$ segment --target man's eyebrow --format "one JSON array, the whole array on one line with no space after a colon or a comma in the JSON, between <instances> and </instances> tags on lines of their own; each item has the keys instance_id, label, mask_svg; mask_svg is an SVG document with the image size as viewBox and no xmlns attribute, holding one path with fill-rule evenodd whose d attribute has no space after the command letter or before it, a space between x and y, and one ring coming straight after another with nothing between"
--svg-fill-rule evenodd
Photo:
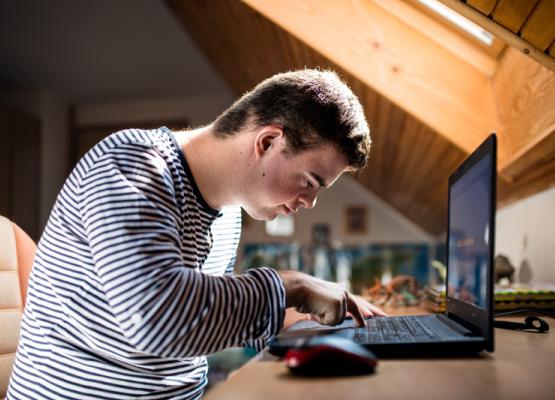
<instances>
[{"instance_id":1,"label":"man's eyebrow","mask_svg":"<svg viewBox=\"0 0 555 400\"><path fill-rule=\"evenodd\" d=\"M322 177L315 173L311 172L309 172L309 173L314 180L323 188L327 188L327 186L324 181Z\"/></svg>"}]
</instances>

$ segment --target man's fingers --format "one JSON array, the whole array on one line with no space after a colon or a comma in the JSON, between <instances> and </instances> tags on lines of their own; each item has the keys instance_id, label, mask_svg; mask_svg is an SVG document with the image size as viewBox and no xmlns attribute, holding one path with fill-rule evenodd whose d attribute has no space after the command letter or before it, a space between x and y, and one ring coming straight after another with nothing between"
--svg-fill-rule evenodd
<instances>
[{"instance_id":1,"label":"man's fingers","mask_svg":"<svg viewBox=\"0 0 555 400\"><path fill-rule=\"evenodd\" d=\"M341 300L336 302L332 307L331 303L329 307L323 312L311 314L311 318L321 324L333 326L340 324L345 320L346 315L348 308L348 293L345 292L345 294Z\"/></svg>"},{"instance_id":2,"label":"man's fingers","mask_svg":"<svg viewBox=\"0 0 555 400\"><path fill-rule=\"evenodd\" d=\"M370 308L363 308L362 313L365 318L373 317L374 315L374 314Z\"/></svg>"},{"instance_id":3,"label":"man's fingers","mask_svg":"<svg viewBox=\"0 0 555 400\"><path fill-rule=\"evenodd\" d=\"M336 325L343 322L347 314L351 315L358 326L366 326L366 319L378 315L387 315L375 307L359 296L353 295L347 292L339 285L334 283L328 282L300 273L293 274L294 271L283 271L284 286L288 288L286 291L287 303L296 308L298 312L311 315L310 319L326 325Z\"/></svg>"},{"instance_id":4,"label":"man's fingers","mask_svg":"<svg viewBox=\"0 0 555 400\"><path fill-rule=\"evenodd\" d=\"M347 302L348 310L351 314L359 327L366 326L366 322L364 317L356 302L351 296L352 295L347 294Z\"/></svg>"},{"instance_id":5,"label":"man's fingers","mask_svg":"<svg viewBox=\"0 0 555 400\"><path fill-rule=\"evenodd\" d=\"M331 309L327 310L323 319L325 322L325 324L333 326L340 324L343 322L346 316L347 308L347 296L345 295L341 301L337 305L336 309Z\"/></svg>"},{"instance_id":6,"label":"man's fingers","mask_svg":"<svg viewBox=\"0 0 555 400\"><path fill-rule=\"evenodd\" d=\"M363 298L359 296L355 295L351 295L363 311L363 313L366 317L379 316L388 316L388 314L387 314L379 308L369 302Z\"/></svg>"},{"instance_id":7,"label":"man's fingers","mask_svg":"<svg viewBox=\"0 0 555 400\"><path fill-rule=\"evenodd\" d=\"M384 312L384 311L377 307L371 304L369 304L369 308L371 312L375 315L380 316L388 316L388 314Z\"/></svg>"},{"instance_id":8,"label":"man's fingers","mask_svg":"<svg viewBox=\"0 0 555 400\"><path fill-rule=\"evenodd\" d=\"M340 319L339 314L337 314L337 310L333 311L335 312L326 312L318 317L320 324L322 324L326 325L333 326L337 325L342 322Z\"/></svg>"},{"instance_id":9,"label":"man's fingers","mask_svg":"<svg viewBox=\"0 0 555 400\"><path fill-rule=\"evenodd\" d=\"M339 323L343 323L344 319L345 321L346 315L348 310L347 301L348 294L346 292L341 303L340 315L340 319Z\"/></svg>"}]
</instances>

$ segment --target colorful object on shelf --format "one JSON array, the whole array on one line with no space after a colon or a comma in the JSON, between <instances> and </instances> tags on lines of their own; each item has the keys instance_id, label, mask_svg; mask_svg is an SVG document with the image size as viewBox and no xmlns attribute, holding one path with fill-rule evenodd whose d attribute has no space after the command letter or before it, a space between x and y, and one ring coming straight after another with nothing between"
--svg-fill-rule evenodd
<instances>
[{"instance_id":1,"label":"colorful object on shelf","mask_svg":"<svg viewBox=\"0 0 555 400\"><path fill-rule=\"evenodd\" d=\"M543 285L530 285L524 286L514 285L508 288L504 287L495 287L494 304L496 311L511 310L523 308L555 309L555 285ZM445 312L445 292L439 287L428 287L424 290L421 304L431 311L438 312Z\"/></svg>"},{"instance_id":2,"label":"colorful object on shelf","mask_svg":"<svg viewBox=\"0 0 555 400\"><path fill-rule=\"evenodd\" d=\"M394 277L384 285L376 277L374 286L367 289L367 295L370 301L379 306L390 305L397 307L418 305L420 295L418 289L418 284L416 280L413 276L405 275L399 275Z\"/></svg>"}]
</instances>

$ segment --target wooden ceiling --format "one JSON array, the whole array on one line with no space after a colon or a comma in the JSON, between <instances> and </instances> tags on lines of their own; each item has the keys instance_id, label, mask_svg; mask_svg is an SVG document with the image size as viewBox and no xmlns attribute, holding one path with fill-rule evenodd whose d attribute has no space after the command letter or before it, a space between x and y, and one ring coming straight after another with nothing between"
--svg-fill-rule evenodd
<instances>
[{"instance_id":1,"label":"wooden ceiling","mask_svg":"<svg viewBox=\"0 0 555 400\"><path fill-rule=\"evenodd\" d=\"M459 13L492 33L497 35L512 46L523 52L555 72L555 0L441 0L440 1Z\"/></svg>"},{"instance_id":2,"label":"wooden ceiling","mask_svg":"<svg viewBox=\"0 0 555 400\"><path fill-rule=\"evenodd\" d=\"M506 204L555 184L555 73L510 48L498 54L461 35L435 17L423 12L410 1L396 0L282 0L278 1L258 0L168 0L171 9L197 42L238 95L250 89L260 81L276 73L306 67L321 67L335 69L361 99L372 131L373 147L368 167L354 178L431 234L440 234L445 230L447 177L492 130L499 133L499 201Z\"/></svg>"}]
</instances>

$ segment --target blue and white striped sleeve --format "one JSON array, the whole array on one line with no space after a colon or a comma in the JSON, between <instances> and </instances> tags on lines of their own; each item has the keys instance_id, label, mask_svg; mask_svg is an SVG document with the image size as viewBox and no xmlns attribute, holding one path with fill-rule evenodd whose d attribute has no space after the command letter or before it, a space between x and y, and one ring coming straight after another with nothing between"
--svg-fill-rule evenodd
<instances>
[{"instance_id":1,"label":"blue and white striped sleeve","mask_svg":"<svg viewBox=\"0 0 555 400\"><path fill-rule=\"evenodd\" d=\"M165 357L187 357L207 354L240 344L252 339L265 341L277 334L283 323L285 304L285 294L283 283L276 271L266 268L252 270L238 276L212 276L187 267L187 250L181 248L181 243L187 243L188 239L182 240L178 231L179 216L174 187L169 169L164 159L155 148L138 144L121 146L110 150L98 159L83 175L80 181L78 200L96 274L114 317L131 346L142 352Z\"/></svg>"}]
</instances>

